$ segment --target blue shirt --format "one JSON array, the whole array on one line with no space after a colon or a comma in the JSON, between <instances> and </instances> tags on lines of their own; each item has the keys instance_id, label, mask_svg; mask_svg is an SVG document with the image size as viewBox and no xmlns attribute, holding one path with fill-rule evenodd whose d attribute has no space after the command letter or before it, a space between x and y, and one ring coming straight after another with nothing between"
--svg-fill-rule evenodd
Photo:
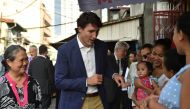
<instances>
[{"instance_id":1,"label":"blue shirt","mask_svg":"<svg viewBox=\"0 0 190 109\"><path fill-rule=\"evenodd\" d=\"M169 109L179 109L180 105L180 99L181 87L181 83L178 79L178 77L182 74L189 68L190 68L190 64L189 64L185 66L180 69L180 71L171 78L162 90L160 95L159 100L158 102L163 105Z\"/></svg>"}]
</instances>

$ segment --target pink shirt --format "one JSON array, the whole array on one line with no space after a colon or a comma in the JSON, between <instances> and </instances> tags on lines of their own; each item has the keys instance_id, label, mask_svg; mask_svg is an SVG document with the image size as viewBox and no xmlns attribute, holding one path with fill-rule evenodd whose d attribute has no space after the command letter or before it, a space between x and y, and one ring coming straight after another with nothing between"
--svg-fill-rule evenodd
<instances>
[{"instance_id":1,"label":"pink shirt","mask_svg":"<svg viewBox=\"0 0 190 109\"><path fill-rule=\"evenodd\" d=\"M140 88L138 88L137 91L137 100L140 101L145 99L148 95L148 94L144 89ZM141 77L138 78L140 79L142 84L146 86L146 87L151 89L154 87L152 87L150 82L150 78L148 76L146 77L139 78Z\"/></svg>"}]
</instances>

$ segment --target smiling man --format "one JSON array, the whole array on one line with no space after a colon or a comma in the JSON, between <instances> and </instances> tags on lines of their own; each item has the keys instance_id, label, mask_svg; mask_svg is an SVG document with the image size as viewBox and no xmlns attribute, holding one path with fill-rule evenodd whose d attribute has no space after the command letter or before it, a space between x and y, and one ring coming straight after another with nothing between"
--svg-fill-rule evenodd
<instances>
[{"instance_id":1,"label":"smiling man","mask_svg":"<svg viewBox=\"0 0 190 109\"><path fill-rule=\"evenodd\" d=\"M78 32L74 39L63 45L59 48L57 58L55 69L55 82L57 87L61 90L61 94L59 104L59 109L107 109L105 98L104 88L102 84L103 83L103 79L107 70L107 51L106 44L102 41L100 41L97 37L99 30L102 25L100 18L95 14L91 12L83 12L77 20L77 24ZM112 77L119 83L123 81L120 76L117 75ZM106 75L111 78L113 74L109 74L111 75Z\"/></svg>"}]
</instances>

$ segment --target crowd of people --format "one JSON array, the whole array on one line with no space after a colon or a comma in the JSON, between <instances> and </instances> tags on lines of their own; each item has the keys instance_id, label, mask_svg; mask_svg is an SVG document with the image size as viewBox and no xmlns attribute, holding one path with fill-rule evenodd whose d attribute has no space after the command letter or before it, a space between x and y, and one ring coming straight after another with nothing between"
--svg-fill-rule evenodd
<instances>
[{"instance_id":1,"label":"crowd of people","mask_svg":"<svg viewBox=\"0 0 190 109\"><path fill-rule=\"evenodd\" d=\"M52 63L48 56L48 49L46 45L42 45L38 48L34 45L30 46L29 52L31 56L27 56L27 53L25 49L19 45L11 45L5 50L4 54L1 58L1 62L4 67L1 67L0 88L0 109L48 109L51 103L51 98L53 93L58 92L57 95L57 109L190 109L190 85L189 87L190 79L190 30L190 12L186 12L180 16L174 28L173 40L165 38L156 40L153 44L143 44L138 51L130 51L130 46L124 41L118 41L115 45L114 51L112 54L107 48L106 43L96 38L102 25L100 18L94 12L83 12L77 20L77 30L78 34L75 34L73 39L64 44L59 47L55 67ZM173 41L176 47L171 47Z\"/></svg>"}]
</instances>

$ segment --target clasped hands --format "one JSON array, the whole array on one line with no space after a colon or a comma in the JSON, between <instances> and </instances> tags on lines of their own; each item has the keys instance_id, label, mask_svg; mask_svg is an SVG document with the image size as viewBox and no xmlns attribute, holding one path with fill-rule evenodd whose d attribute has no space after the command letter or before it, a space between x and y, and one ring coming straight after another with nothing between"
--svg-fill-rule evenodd
<instances>
[{"instance_id":1,"label":"clasped hands","mask_svg":"<svg viewBox=\"0 0 190 109\"><path fill-rule=\"evenodd\" d=\"M102 74L95 74L92 76L87 78L87 84L93 86L94 85L98 85L102 84L103 80L103 78Z\"/></svg>"}]
</instances>

